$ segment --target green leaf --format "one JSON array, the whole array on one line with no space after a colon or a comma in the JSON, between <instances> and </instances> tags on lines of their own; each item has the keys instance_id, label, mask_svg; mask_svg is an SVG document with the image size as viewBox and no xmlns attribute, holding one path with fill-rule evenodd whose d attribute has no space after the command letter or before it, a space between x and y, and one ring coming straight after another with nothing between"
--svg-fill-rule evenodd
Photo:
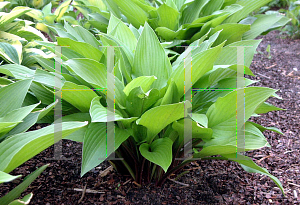
<instances>
[{"instance_id":1,"label":"green leaf","mask_svg":"<svg viewBox=\"0 0 300 205\"><path fill-rule=\"evenodd\" d=\"M262 15L257 15L255 16L256 20L251 25L251 29L245 33L244 32L243 39L245 40L249 40L254 39L257 37L262 33L266 31L274 25L274 24L282 19L287 19L287 18L279 14L267 15L260 14Z\"/></svg>"},{"instance_id":2,"label":"green leaf","mask_svg":"<svg viewBox=\"0 0 300 205\"><path fill-rule=\"evenodd\" d=\"M63 1L57 8L54 13L54 15L58 16L56 18L56 20L58 23L63 16L67 10L72 1L73 0L66 0L68 1Z\"/></svg>"},{"instance_id":3,"label":"green leaf","mask_svg":"<svg viewBox=\"0 0 300 205\"><path fill-rule=\"evenodd\" d=\"M107 109L106 107L102 106L100 102L99 101L101 97L97 97L93 99L91 103L90 113L91 119L92 117L92 122L101 122L120 121L133 121L137 119L137 117L129 118L124 118L119 114L116 111L115 113L108 110ZM113 115L114 117L114 119L110 119L112 118Z\"/></svg>"},{"instance_id":4,"label":"green leaf","mask_svg":"<svg viewBox=\"0 0 300 205\"><path fill-rule=\"evenodd\" d=\"M182 13L181 22L182 24L186 24L191 23L198 18L202 10L209 1L210 0L196 0L191 3L191 4L186 7Z\"/></svg>"},{"instance_id":5,"label":"green leaf","mask_svg":"<svg viewBox=\"0 0 300 205\"><path fill-rule=\"evenodd\" d=\"M103 64L91 59L85 59L81 58L83 59L71 59L63 63L71 68L70 72L74 72L80 77L93 86L98 89L103 88L105 88L107 84L107 72L105 67Z\"/></svg>"},{"instance_id":6,"label":"green leaf","mask_svg":"<svg viewBox=\"0 0 300 205\"><path fill-rule=\"evenodd\" d=\"M148 93L144 93L144 92L141 87L137 87L133 89L126 98L126 109L131 116L140 117L142 113L143 113L153 105L155 104L160 97L160 93L159 90L155 89L151 89Z\"/></svg>"},{"instance_id":7,"label":"green leaf","mask_svg":"<svg viewBox=\"0 0 300 205\"><path fill-rule=\"evenodd\" d=\"M56 102L54 102L46 107L38 111L31 113L23 119L23 122L22 122L12 129L7 135L8 136L14 135L19 133L27 131L30 127L31 127L39 120L46 116L54 107L57 103L58 102L56 99Z\"/></svg>"},{"instance_id":8,"label":"green leaf","mask_svg":"<svg viewBox=\"0 0 300 205\"><path fill-rule=\"evenodd\" d=\"M4 2L0 2L0 9L2 9L7 5L11 3L8 1L2 1Z\"/></svg>"},{"instance_id":9,"label":"green leaf","mask_svg":"<svg viewBox=\"0 0 300 205\"><path fill-rule=\"evenodd\" d=\"M225 45L227 45L242 40L242 37L245 32L249 31L251 27L250 25L238 24L233 23L229 23L227 24L222 24L214 28L211 33L212 34L216 33L218 31L222 30L218 38L213 45L218 45L226 40L227 40Z\"/></svg>"},{"instance_id":10,"label":"green leaf","mask_svg":"<svg viewBox=\"0 0 300 205\"><path fill-rule=\"evenodd\" d=\"M49 72L42 69L36 69L35 75L34 75L33 79L34 81L50 87L53 88L57 87L55 88L61 89L65 81L65 80L62 76L58 74L53 72ZM58 86L56 82L60 82L58 81L62 81L58 84L61 84L59 85Z\"/></svg>"},{"instance_id":11,"label":"green leaf","mask_svg":"<svg viewBox=\"0 0 300 205\"><path fill-rule=\"evenodd\" d=\"M9 182L14 180L22 176L22 175L13 176L4 172L0 171L0 184L5 182Z\"/></svg>"},{"instance_id":12,"label":"green leaf","mask_svg":"<svg viewBox=\"0 0 300 205\"><path fill-rule=\"evenodd\" d=\"M142 125L149 129L147 131L147 136L148 142L151 142L156 135L164 128L171 123L184 117L184 103L182 102L180 103L165 105L160 105L162 106L155 107L149 110L143 114L137 124Z\"/></svg>"},{"instance_id":13,"label":"green leaf","mask_svg":"<svg viewBox=\"0 0 300 205\"><path fill-rule=\"evenodd\" d=\"M54 102L54 97L55 99L54 92L49 89L45 86L40 84L40 83L33 82L30 87L30 90L33 92L34 96L42 102L42 104L50 104Z\"/></svg>"},{"instance_id":14,"label":"green leaf","mask_svg":"<svg viewBox=\"0 0 300 205\"><path fill-rule=\"evenodd\" d=\"M214 12L220 10L222 6L223 5L225 0L220 0L216 1L210 1L206 4L201 13L201 16L206 16L210 15Z\"/></svg>"},{"instance_id":15,"label":"green leaf","mask_svg":"<svg viewBox=\"0 0 300 205\"><path fill-rule=\"evenodd\" d=\"M221 145L217 144L219 145L211 145L203 148L199 153L196 153L192 156L195 158L202 158L215 155L220 155L236 153L237 148L236 145L229 145L227 144Z\"/></svg>"},{"instance_id":16,"label":"green leaf","mask_svg":"<svg viewBox=\"0 0 300 205\"><path fill-rule=\"evenodd\" d=\"M250 123L256 127L262 132L266 131L264 130L269 130L275 132L279 134L284 135L281 131L281 130L275 127L265 127L260 125L253 122L248 122Z\"/></svg>"},{"instance_id":17,"label":"green leaf","mask_svg":"<svg viewBox=\"0 0 300 205\"><path fill-rule=\"evenodd\" d=\"M128 47L132 52L136 49L137 41L133 33L130 29L130 28L125 25L121 20L117 18L113 15L111 15L109 23L107 30L107 34L111 35L118 39Z\"/></svg>"},{"instance_id":18,"label":"green leaf","mask_svg":"<svg viewBox=\"0 0 300 205\"><path fill-rule=\"evenodd\" d=\"M239 11L234 14L227 19L226 19L224 23L236 23L240 21L242 19L248 16L250 13L263 6L270 2L272 0L239 0L241 1L237 1L236 3L244 7Z\"/></svg>"},{"instance_id":19,"label":"green leaf","mask_svg":"<svg viewBox=\"0 0 300 205\"><path fill-rule=\"evenodd\" d=\"M171 164L172 160L172 148L173 142L171 139L167 138L161 138L152 142L150 145L146 143L141 144L139 148L141 155L151 162L158 165L163 168L163 169L166 173L168 169Z\"/></svg>"},{"instance_id":20,"label":"green leaf","mask_svg":"<svg viewBox=\"0 0 300 205\"><path fill-rule=\"evenodd\" d=\"M13 201L14 199L18 198L31 183L47 168L49 164L48 164L39 168L24 179L24 181L19 185L7 194L4 197L0 198L0 204L6 205Z\"/></svg>"},{"instance_id":21,"label":"green leaf","mask_svg":"<svg viewBox=\"0 0 300 205\"><path fill-rule=\"evenodd\" d=\"M177 36L179 32L176 32L165 27L159 27L154 30L157 32L158 36L159 36L166 40L167 41L173 41Z\"/></svg>"},{"instance_id":22,"label":"green leaf","mask_svg":"<svg viewBox=\"0 0 300 205\"><path fill-rule=\"evenodd\" d=\"M276 177L272 175L264 168L262 168L253 162L254 161L250 158L249 157L238 154L226 154L222 155L225 157L229 160L237 162L242 166L244 170L250 173L257 173L265 175L271 178L274 182L281 190L284 195L284 193L283 187L280 181ZM242 159L239 159L240 158Z\"/></svg>"},{"instance_id":23,"label":"green leaf","mask_svg":"<svg viewBox=\"0 0 300 205\"><path fill-rule=\"evenodd\" d=\"M215 63L215 65L233 65L237 64L237 46L248 46L250 47L245 47L245 51L244 58L245 66L250 67L253 57L258 46L261 41L262 40L245 40L241 41L230 44L223 48L222 52L221 53Z\"/></svg>"},{"instance_id":24,"label":"green leaf","mask_svg":"<svg viewBox=\"0 0 300 205\"><path fill-rule=\"evenodd\" d=\"M36 104L20 108L14 110L8 113L4 116L1 119L0 117L0 122L16 122L14 123L20 122L36 107L41 103L37 103L39 104ZM0 131L0 137L1 137L5 134L10 131L13 127L11 127L11 129L4 129Z\"/></svg>"},{"instance_id":25,"label":"green leaf","mask_svg":"<svg viewBox=\"0 0 300 205\"><path fill-rule=\"evenodd\" d=\"M215 61L221 52L223 46L225 42L218 46L213 48L197 54L193 56L192 65L193 63L192 75L191 73L192 78L191 80L194 85L203 75L213 68L213 65ZM178 90L179 96L183 96L184 92L185 72L184 74L185 69L185 65L183 61L173 72L170 78L173 78L177 86Z\"/></svg>"},{"instance_id":26,"label":"green leaf","mask_svg":"<svg viewBox=\"0 0 300 205\"><path fill-rule=\"evenodd\" d=\"M14 200L13 202L9 203L9 205L20 205L29 204L33 196L33 194L31 193L25 196L21 199Z\"/></svg>"},{"instance_id":27,"label":"green leaf","mask_svg":"<svg viewBox=\"0 0 300 205\"><path fill-rule=\"evenodd\" d=\"M261 104L255 111L256 114L260 114L269 112L271 111L284 110L284 109L276 107L276 106L270 104L270 103L265 102Z\"/></svg>"},{"instance_id":28,"label":"green leaf","mask_svg":"<svg viewBox=\"0 0 300 205\"><path fill-rule=\"evenodd\" d=\"M87 122L67 122L57 126L62 126L62 130L58 130L53 133L54 125L51 125L41 129L34 131L23 133L18 134L11 137L7 139L0 143L0 155L2 160L0 162L0 170L8 173L28 160L41 152L55 143L60 139L54 137L54 133L61 133L61 137L63 138L68 135L86 125L87 125Z\"/></svg>"},{"instance_id":29,"label":"green leaf","mask_svg":"<svg viewBox=\"0 0 300 205\"><path fill-rule=\"evenodd\" d=\"M132 73L134 77L145 76L151 76L153 75L157 77L157 80L152 84L152 88L160 89L166 86L168 78L172 70L172 68L167 56L166 56L165 52L158 39L155 33L147 23L146 23L138 42L134 58L134 62L133 66Z\"/></svg>"},{"instance_id":30,"label":"green leaf","mask_svg":"<svg viewBox=\"0 0 300 205\"><path fill-rule=\"evenodd\" d=\"M176 30L178 28L180 13L175 9L171 7L166 4L162 4L157 10L159 16L158 21L158 26L161 27L165 27L172 30Z\"/></svg>"},{"instance_id":31,"label":"green leaf","mask_svg":"<svg viewBox=\"0 0 300 205\"><path fill-rule=\"evenodd\" d=\"M10 64L11 63L21 64L21 56L19 56L18 52L16 47L10 44L4 42L0 42L0 57L2 57L7 60ZM14 43L18 42L19 45L20 43L19 41L14 41Z\"/></svg>"},{"instance_id":32,"label":"green leaf","mask_svg":"<svg viewBox=\"0 0 300 205\"><path fill-rule=\"evenodd\" d=\"M192 113L191 117L192 119L206 128L208 127L208 119L206 115L204 114L202 114Z\"/></svg>"},{"instance_id":33,"label":"green leaf","mask_svg":"<svg viewBox=\"0 0 300 205\"><path fill-rule=\"evenodd\" d=\"M0 72L9 76L13 77L17 79L25 79L34 76L35 72L34 70L28 68L28 67L16 64L8 64L0 66Z\"/></svg>"},{"instance_id":34,"label":"green leaf","mask_svg":"<svg viewBox=\"0 0 300 205\"><path fill-rule=\"evenodd\" d=\"M16 7L9 13L5 13L1 16L0 21L0 28L2 28L8 24L14 21L15 19L31 10L31 9L27 7L28 8L24 9L18 10L18 7Z\"/></svg>"},{"instance_id":35,"label":"green leaf","mask_svg":"<svg viewBox=\"0 0 300 205\"><path fill-rule=\"evenodd\" d=\"M93 34L86 29L81 26L77 25L74 25L73 28L81 38L83 43L84 42L87 43L93 46L98 49L100 48L98 47L102 45L100 43Z\"/></svg>"},{"instance_id":36,"label":"green leaf","mask_svg":"<svg viewBox=\"0 0 300 205\"><path fill-rule=\"evenodd\" d=\"M134 2L131 0L123 0L121 1L117 0L113 0L119 7L122 13L126 16L129 23L130 23L137 28L138 28L141 26L143 26L148 19L148 14L140 7Z\"/></svg>"},{"instance_id":37,"label":"green leaf","mask_svg":"<svg viewBox=\"0 0 300 205\"><path fill-rule=\"evenodd\" d=\"M87 87L82 85L78 85L74 83L66 81L62 89L62 99L68 102L78 109L82 112L88 112L92 101L97 95L93 90Z\"/></svg>"},{"instance_id":38,"label":"green leaf","mask_svg":"<svg viewBox=\"0 0 300 205\"><path fill-rule=\"evenodd\" d=\"M212 127L214 131L217 135L216 129L220 131L221 135L224 135L225 129L231 127L230 131L231 130L235 130L236 120L236 103L231 103L236 101L237 91L233 91L224 97L219 98L216 103L211 106L207 112L208 122L208 127ZM249 87L244 89L245 95L245 121L247 121L261 103L268 99L272 94L276 92L276 90L268 88L262 87Z\"/></svg>"},{"instance_id":39,"label":"green leaf","mask_svg":"<svg viewBox=\"0 0 300 205\"><path fill-rule=\"evenodd\" d=\"M172 80L169 85L167 90L163 98L162 97L161 105L165 105L169 104L178 103L180 100L180 98L178 94L178 90L176 84L174 80Z\"/></svg>"},{"instance_id":40,"label":"green leaf","mask_svg":"<svg viewBox=\"0 0 300 205\"><path fill-rule=\"evenodd\" d=\"M172 126L173 129L177 131L179 135L183 137L184 136L184 120L189 121L192 121L192 138L199 138L205 141L206 141L212 138L212 133L213 133L212 129L203 127L201 126L196 122L191 120L192 119L187 118L185 119L183 120L183 119L173 123Z\"/></svg>"},{"instance_id":41,"label":"green leaf","mask_svg":"<svg viewBox=\"0 0 300 205\"><path fill-rule=\"evenodd\" d=\"M89 123L91 122L91 118L89 113L77 113L68 115L62 117L62 122L73 122L75 121L84 122L88 121ZM64 138L65 139L66 139L78 142L83 142L85 134L85 133L88 127L86 126L72 133Z\"/></svg>"},{"instance_id":42,"label":"green leaf","mask_svg":"<svg viewBox=\"0 0 300 205\"><path fill-rule=\"evenodd\" d=\"M0 117L4 116L11 111L20 108L23 103L24 100L32 80L23 80L18 82L10 84L0 89L0 97L1 95L0 102Z\"/></svg>"},{"instance_id":43,"label":"green leaf","mask_svg":"<svg viewBox=\"0 0 300 205\"><path fill-rule=\"evenodd\" d=\"M158 79L154 76L143 76L136 78L132 80L129 84L127 84L123 91L127 95L135 88L141 86L142 89L145 93L149 91L151 86L156 79Z\"/></svg>"},{"instance_id":44,"label":"green leaf","mask_svg":"<svg viewBox=\"0 0 300 205\"><path fill-rule=\"evenodd\" d=\"M130 132L127 130L121 129L116 126L115 129L115 133L114 146L115 150L107 150L107 138L106 140L107 134L106 132L107 128L106 123L91 123L88 128L85 134L84 138L82 154L81 177L93 168L103 162L112 152L113 151L117 150L122 143L130 136Z\"/></svg>"},{"instance_id":45,"label":"green leaf","mask_svg":"<svg viewBox=\"0 0 300 205\"><path fill-rule=\"evenodd\" d=\"M92 59L99 62L103 54L100 50L91 45L87 43L75 41L69 38L67 38L57 37L57 44L61 46L67 46L72 50L73 50L78 53L87 58Z\"/></svg>"},{"instance_id":46,"label":"green leaf","mask_svg":"<svg viewBox=\"0 0 300 205\"><path fill-rule=\"evenodd\" d=\"M222 135L216 136L212 139L208 141L206 141L202 150L194 156L201 158L214 155L218 155L236 153L237 151L237 146L242 149L241 145L237 145L237 137L235 132L232 132L231 135L227 134L224 132L226 134ZM244 140L245 144L243 146L245 151L253 150L262 148L263 147L270 147L270 146L266 139L258 128L248 122L245 123L244 136Z\"/></svg>"}]
</instances>

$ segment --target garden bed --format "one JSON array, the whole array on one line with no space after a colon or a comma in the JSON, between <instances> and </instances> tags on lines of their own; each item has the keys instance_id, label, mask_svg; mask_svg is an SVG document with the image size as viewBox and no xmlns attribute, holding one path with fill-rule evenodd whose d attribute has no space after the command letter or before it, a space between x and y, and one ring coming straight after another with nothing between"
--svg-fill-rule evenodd
<instances>
[{"instance_id":1,"label":"garden bed","mask_svg":"<svg viewBox=\"0 0 300 205\"><path fill-rule=\"evenodd\" d=\"M34 181L23 195L33 192L32 204L78 204L78 200L82 204L233 204L295 204L300 203L300 175L299 170L300 144L299 133L300 111L299 107L300 101L299 97L300 91L300 40L280 39L278 31L273 31L263 38L251 67L256 77L251 79L261 80L256 85L279 89L277 93L283 100L272 98L267 101L275 105L288 110L276 111L265 115L256 121L264 126L274 126L281 129L285 136L272 132L267 131L264 133L272 147L247 153L260 165L266 168L283 183L286 196L282 196L281 192L268 177L257 174L247 174L237 163L226 161L199 161L184 168L188 173L175 181L169 180L159 189L152 184L146 187L141 187L125 176L120 176L114 171L101 178L99 174L109 166L107 161L80 178L81 155L81 144L69 141L63 141L63 153L69 160L56 161L47 159L54 157L53 146L47 149L12 172L13 175L21 174L25 176L46 163L50 163L49 167ZM13 182L0 185L2 196L18 184L18 179ZM271 59L266 51L267 45L271 45Z\"/></svg>"}]
</instances>

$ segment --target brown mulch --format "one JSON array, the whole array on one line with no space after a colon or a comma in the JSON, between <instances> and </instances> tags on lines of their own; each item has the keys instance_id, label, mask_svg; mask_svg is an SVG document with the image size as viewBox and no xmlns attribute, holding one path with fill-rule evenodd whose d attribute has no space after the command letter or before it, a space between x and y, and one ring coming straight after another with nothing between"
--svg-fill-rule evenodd
<instances>
[{"instance_id":1,"label":"brown mulch","mask_svg":"<svg viewBox=\"0 0 300 205\"><path fill-rule=\"evenodd\" d=\"M119 175L114 171L103 177L99 177L100 172L104 170L109 166L107 162L103 163L80 179L81 151L82 144L64 140L63 147L64 156L71 159L62 161L46 160L53 157L53 147L47 149L12 172L12 174L21 174L25 176L46 163L51 164L31 185L23 195L30 192L35 193L31 204L65 204L77 204L81 198L80 204L300 204L300 176L299 172L300 142L299 135L300 111L299 107L300 101L299 97L300 91L300 40L280 39L276 30L261 38L264 39L260 45L251 67L256 77L260 82L256 84L281 90L276 93L284 99L282 100L272 98L267 101L286 110L273 112L265 114L260 118L252 120L266 126L274 126L281 129L285 136L268 131L264 133L272 147L247 153L261 166L266 168L282 182L286 195L282 196L281 192L269 178L258 174L248 174L238 165L232 162L222 161L199 161L188 166L184 169L194 169L177 180L190 186L186 186L168 180L160 189L152 185L140 188L128 177ZM21 181L17 181L0 185L0 196L5 194ZM267 56L266 47L270 44L271 48L271 60ZM86 189L84 196L82 196L85 185Z\"/></svg>"}]
</instances>

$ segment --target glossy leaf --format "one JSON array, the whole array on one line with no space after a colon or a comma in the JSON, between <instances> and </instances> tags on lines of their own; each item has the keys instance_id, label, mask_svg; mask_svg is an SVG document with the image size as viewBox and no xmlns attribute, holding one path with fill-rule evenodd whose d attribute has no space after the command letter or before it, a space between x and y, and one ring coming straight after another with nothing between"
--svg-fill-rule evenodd
<instances>
[{"instance_id":1,"label":"glossy leaf","mask_svg":"<svg viewBox=\"0 0 300 205\"><path fill-rule=\"evenodd\" d=\"M156 35L149 25L146 23L143 31L139 39L136 50L134 58L134 62L132 72L133 76L137 77L142 76L151 76L153 75L157 77L157 80L152 84L152 88L156 88L159 89L163 87L167 84L167 81L172 69L164 50L159 41Z\"/></svg>"},{"instance_id":2,"label":"glossy leaf","mask_svg":"<svg viewBox=\"0 0 300 205\"><path fill-rule=\"evenodd\" d=\"M152 142L150 145L146 143L141 144L139 148L141 155L151 162L158 165L162 167L166 173L168 169L171 164L172 160L172 148L173 142L171 139L167 138L161 138Z\"/></svg>"},{"instance_id":3,"label":"glossy leaf","mask_svg":"<svg viewBox=\"0 0 300 205\"><path fill-rule=\"evenodd\" d=\"M106 132L107 128L106 123L91 123L88 128L85 134L83 145L82 158L81 173L81 177L93 168L101 163L113 152L130 136L130 132L128 130L124 130L117 127L116 126L114 131L115 133L114 146L115 150L107 150L107 144L106 140L107 134Z\"/></svg>"},{"instance_id":4,"label":"glossy leaf","mask_svg":"<svg viewBox=\"0 0 300 205\"><path fill-rule=\"evenodd\" d=\"M137 87L141 86L142 89L145 93L149 91L151 86L155 81L157 78L154 76L142 76L137 78L136 78L131 81L130 83L125 86L124 90L123 90L126 95L130 95L128 94L132 91L131 90Z\"/></svg>"},{"instance_id":5,"label":"glossy leaf","mask_svg":"<svg viewBox=\"0 0 300 205\"><path fill-rule=\"evenodd\" d=\"M67 81L64 85L62 89L62 99L68 102L78 109L83 112L88 112L92 101L97 95L93 90L85 86L75 84Z\"/></svg>"},{"instance_id":6,"label":"glossy leaf","mask_svg":"<svg viewBox=\"0 0 300 205\"><path fill-rule=\"evenodd\" d=\"M11 84L5 87L0 89L0 97L1 95L0 102L1 106L0 107L0 117L2 117L4 116L11 111L20 108L25 98L27 92L32 81L30 80L24 80L14 83ZM10 103L13 102L15 103Z\"/></svg>"},{"instance_id":7,"label":"glossy leaf","mask_svg":"<svg viewBox=\"0 0 300 205\"><path fill-rule=\"evenodd\" d=\"M143 114L138 122L139 125L143 125L144 126L148 129L147 134L148 143L149 142L151 142L153 138L154 137L164 128L171 123L184 117L184 103L182 102L180 103L165 105L163 105L153 108L149 110Z\"/></svg>"},{"instance_id":8,"label":"glossy leaf","mask_svg":"<svg viewBox=\"0 0 300 205\"><path fill-rule=\"evenodd\" d=\"M109 111L106 107L102 106L100 102L99 103L100 97L97 97L93 99L91 103L90 114L93 123L94 122L101 122L120 121L133 121L137 119L136 117L130 118L124 118L117 112L114 113L114 112ZM112 116L114 116L113 118L112 120Z\"/></svg>"},{"instance_id":9,"label":"glossy leaf","mask_svg":"<svg viewBox=\"0 0 300 205\"><path fill-rule=\"evenodd\" d=\"M28 160L38 154L58 141L60 139L55 139L53 131L54 129L54 125L51 125L44 128L34 131L23 133L18 134L11 137L7 139L0 143L0 153L1 157L0 166L0 170L8 173ZM61 132L62 139L63 138L75 131L88 124L85 122L67 122L62 124L62 130L56 132Z\"/></svg>"},{"instance_id":10,"label":"glossy leaf","mask_svg":"<svg viewBox=\"0 0 300 205\"><path fill-rule=\"evenodd\" d=\"M72 71L76 73L76 74L87 82L94 86L94 88L100 89L101 88L105 88L107 83L107 73L106 69L104 65L94 60L84 58L86 59L71 59L63 63L66 65L70 67L72 69L69 71L73 72Z\"/></svg>"}]
</instances>

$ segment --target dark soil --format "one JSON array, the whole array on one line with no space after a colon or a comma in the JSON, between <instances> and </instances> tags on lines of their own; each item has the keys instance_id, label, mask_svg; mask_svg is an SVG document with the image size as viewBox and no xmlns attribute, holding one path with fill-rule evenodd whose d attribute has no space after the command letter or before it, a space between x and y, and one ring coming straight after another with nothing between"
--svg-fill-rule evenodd
<instances>
[{"instance_id":1,"label":"dark soil","mask_svg":"<svg viewBox=\"0 0 300 205\"><path fill-rule=\"evenodd\" d=\"M224 161L199 161L186 167L189 172L177 180L185 184L179 184L169 180L160 189L152 185L140 188L128 177L119 175L114 171L102 178L98 174L110 165L106 161L80 179L81 151L82 144L64 140L63 147L64 156L71 159L62 161L46 160L54 156L52 147L44 151L12 172L12 174L21 174L25 176L46 163L50 163L49 167L31 185L23 195L30 192L35 193L31 204L65 204L77 204L82 196L82 191L86 185L86 193L79 204L300 204L300 179L299 168L300 144L299 133L300 111L299 107L300 101L299 97L300 89L300 40L280 39L277 31L273 31L264 37L252 64L252 71L260 82L255 85L280 89L277 93L283 100L272 98L267 101L277 106L288 110L278 111L265 114L260 118L252 120L266 126L274 126L281 129L285 136L266 131L265 134L272 148L265 148L258 151L248 152L248 156L252 157L257 164L266 168L282 182L286 196L282 196L281 192L269 178L258 174L248 174L236 163ZM21 181L0 185L0 196L4 195ZM271 60L267 56L266 47L271 44ZM93 190L97 193L89 193Z\"/></svg>"}]
</instances>

